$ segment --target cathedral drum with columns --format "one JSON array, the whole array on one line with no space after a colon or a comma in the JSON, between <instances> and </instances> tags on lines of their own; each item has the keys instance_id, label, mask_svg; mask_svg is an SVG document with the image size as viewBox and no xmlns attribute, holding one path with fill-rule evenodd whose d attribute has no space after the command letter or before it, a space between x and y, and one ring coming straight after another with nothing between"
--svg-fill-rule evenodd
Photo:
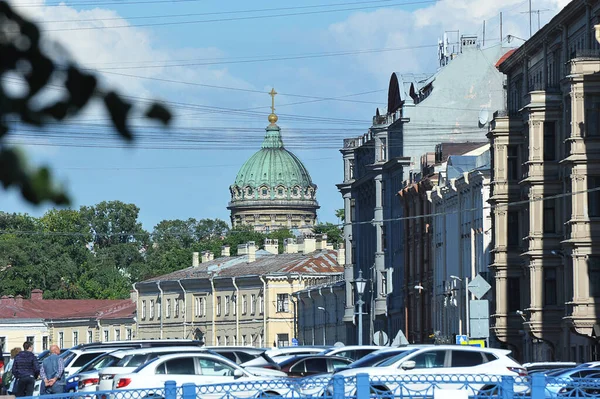
<instances>
[{"instance_id":1,"label":"cathedral drum with columns","mask_svg":"<svg viewBox=\"0 0 600 399\"><path fill-rule=\"evenodd\" d=\"M249 158L240 169L233 185L230 186L231 200L227 208L231 211L231 222L233 227L244 225L253 226L256 231L268 232L280 229L294 229L302 233L310 233L316 221L316 212L319 207L316 198L317 185L313 184L310 176L305 166L294 154L284 148L280 128L276 123L278 119L274 112L274 97L277 93L273 90L269 93L272 97L272 112L268 118L270 123L266 129L266 134L261 149Z\"/></svg>"}]
</instances>

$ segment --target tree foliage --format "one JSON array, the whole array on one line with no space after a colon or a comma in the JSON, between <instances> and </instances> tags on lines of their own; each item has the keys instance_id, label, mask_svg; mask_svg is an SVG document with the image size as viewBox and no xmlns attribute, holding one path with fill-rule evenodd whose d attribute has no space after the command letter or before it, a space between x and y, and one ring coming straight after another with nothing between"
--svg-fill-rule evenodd
<instances>
[{"instance_id":1,"label":"tree foliage","mask_svg":"<svg viewBox=\"0 0 600 399\"><path fill-rule=\"evenodd\" d=\"M19 121L31 125L42 127L50 122L61 122L80 114L93 99L99 99L103 103L112 121L114 128L124 140L131 141L134 136L128 125L128 119L132 112L133 105L127 101L117 92L100 88L98 80L94 74L82 70L64 54L58 54L67 61L55 62L47 49L57 50L60 46L48 46L36 24L22 17L4 1L0 1L0 79L8 75L12 78L24 82L27 87L24 94L11 94L0 84L0 181L6 189L12 186L19 189L24 199L33 204L49 201L59 205L69 204L69 197L61 187L57 187L48 167L30 168L26 163L24 155L16 149L8 147L3 143L10 132L10 121ZM157 120L166 125L171 121L171 113L157 102L149 105L145 112L146 117ZM39 94L48 87L62 89L63 97L45 101Z\"/></svg>"}]
</instances>

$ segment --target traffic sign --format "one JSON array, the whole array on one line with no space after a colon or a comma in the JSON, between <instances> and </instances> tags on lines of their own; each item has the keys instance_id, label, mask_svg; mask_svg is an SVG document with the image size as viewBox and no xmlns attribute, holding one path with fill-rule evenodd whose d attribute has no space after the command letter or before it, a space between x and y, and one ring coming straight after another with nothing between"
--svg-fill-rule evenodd
<instances>
[{"instance_id":1,"label":"traffic sign","mask_svg":"<svg viewBox=\"0 0 600 399\"><path fill-rule=\"evenodd\" d=\"M292 346L298 346L299 344L299 342L297 338L292 338L291 342Z\"/></svg>"},{"instance_id":2,"label":"traffic sign","mask_svg":"<svg viewBox=\"0 0 600 399\"><path fill-rule=\"evenodd\" d=\"M466 335L457 335L456 338L456 344L459 345L467 345L468 341L468 336Z\"/></svg>"},{"instance_id":3,"label":"traffic sign","mask_svg":"<svg viewBox=\"0 0 600 399\"><path fill-rule=\"evenodd\" d=\"M491 288L491 286L479 273L468 285L469 290L477 299L481 299Z\"/></svg>"},{"instance_id":4,"label":"traffic sign","mask_svg":"<svg viewBox=\"0 0 600 399\"><path fill-rule=\"evenodd\" d=\"M484 340L469 340L468 343L469 346L479 347L483 348L486 347L486 341Z\"/></svg>"}]
</instances>

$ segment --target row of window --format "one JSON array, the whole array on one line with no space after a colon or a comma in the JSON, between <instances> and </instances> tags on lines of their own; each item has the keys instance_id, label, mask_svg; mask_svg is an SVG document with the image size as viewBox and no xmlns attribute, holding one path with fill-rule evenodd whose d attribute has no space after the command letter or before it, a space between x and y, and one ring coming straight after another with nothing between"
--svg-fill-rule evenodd
<instances>
[{"instance_id":1,"label":"row of window","mask_svg":"<svg viewBox=\"0 0 600 399\"><path fill-rule=\"evenodd\" d=\"M170 319L173 311L174 318L178 318L185 313L185 309L183 300L178 299L174 299L166 298L165 317ZM149 319L155 319L155 306L156 308L156 315L157 319L160 319L162 314L162 309L160 301L156 301L152 298L149 302ZM146 300L142 300L141 309L141 319L145 320L147 316L146 311Z\"/></svg>"},{"instance_id":2,"label":"row of window","mask_svg":"<svg viewBox=\"0 0 600 399\"><path fill-rule=\"evenodd\" d=\"M121 330L119 327L113 329L113 334L111 338L110 329L103 329L103 341L107 341L114 340L118 341L122 339ZM80 344L80 331L71 331L71 342L69 346L74 346ZM55 344L64 349L65 345L70 343L65 342L65 331L59 331L57 338L58 342ZM43 335L41 342L41 350L49 350L49 336ZM90 343L94 342L94 330L86 330L86 341L84 342ZM133 340L133 333L131 328L127 327L125 330L125 340ZM25 340L33 343L34 348L37 352L35 336L26 336ZM0 337L0 351L6 351L5 345L6 339L5 337Z\"/></svg>"},{"instance_id":3,"label":"row of window","mask_svg":"<svg viewBox=\"0 0 600 399\"><path fill-rule=\"evenodd\" d=\"M227 316L231 314L236 317L238 307L236 295L226 295L224 296L217 296L216 311L216 316ZM248 306L250 315L256 314L256 307L258 301L259 314L264 314L264 297L261 295L251 294L248 302L248 296L244 294L241 299L241 314L244 315L248 314ZM162 314L160 301L156 301L152 298L149 302L149 315L146 314L146 300L142 300L141 309L141 319L144 320L147 318L152 319L156 318L160 320ZM171 317L171 309L174 308L174 318L180 317L180 308L182 315L185 311L183 301L175 299L173 301L169 298L166 300L165 315L166 319ZM205 317L207 314L207 298L204 296L194 296L194 317ZM289 294L277 294L276 310L278 313L283 312L289 312Z\"/></svg>"},{"instance_id":4,"label":"row of window","mask_svg":"<svg viewBox=\"0 0 600 399\"><path fill-rule=\"evenodd\" d=\"M262 334L252 334L248 335L241 335L239 343L237 335L229 336L216 336L216 346L226 346L230 345L235 346L241 345L242 346L247 346L264 347L264 338Z\"/></svg>"}]
</instances>

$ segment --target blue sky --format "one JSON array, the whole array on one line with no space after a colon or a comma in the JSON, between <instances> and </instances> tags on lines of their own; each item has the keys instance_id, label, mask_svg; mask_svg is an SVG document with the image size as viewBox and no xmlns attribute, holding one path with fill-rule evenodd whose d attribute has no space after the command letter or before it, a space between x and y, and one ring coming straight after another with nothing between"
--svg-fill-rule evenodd
<instances>
[{"instance_id":1,"label":"blue sky","mask_svg":"<svg viewBox=\"0 0 600 399\"><path fill-rule=\"evenodd\" d=\"M148 97L168 101L177 118L170 134L148 125L138 128L144 138L131 148L112 148L121 142L104 139L115 135L104 126L106 116L94 105L77 123L67 128L51 127L51 134L37 139L35 146L25 136L31 128L19 125L13 137L20 141L34 164L49 164L74 198L73 208L116 199L140 206L140 220L149 231L162 219L220 218L228 221L229 188L243 162L259 149L269 113L271 86L277 90L276 107L285 143L305 164L318 187L319 221L337 222L333 212L343 204L335 185L343 180L339 149L343 138L365 134L377 106L385 106L389 75L393 72L435 72L437 64L437 40L446 29L481 35L485 19L487 45L499 45L499 11L504 13L504 34L528 38L527 0L444 0L438 1L408 0L388 1L326 0L297 2L259 1L173 0L74 0L57 5L57 0L20 0L11 2L40 23L50 38L61 43L83 65L101 71L104 87L114 87L139 101ZM29 207L15 192L0 192L0 210L42 215L49 206ZM533 9L546 9L539 14L543 26L568 0L533 0ZM345 98L359 102L316 99L337 98L360 93L369 93ZM65 131L84 139L65 138ZM538 28L535 14L534 31Z\"/></svg>"}]
</instances>

